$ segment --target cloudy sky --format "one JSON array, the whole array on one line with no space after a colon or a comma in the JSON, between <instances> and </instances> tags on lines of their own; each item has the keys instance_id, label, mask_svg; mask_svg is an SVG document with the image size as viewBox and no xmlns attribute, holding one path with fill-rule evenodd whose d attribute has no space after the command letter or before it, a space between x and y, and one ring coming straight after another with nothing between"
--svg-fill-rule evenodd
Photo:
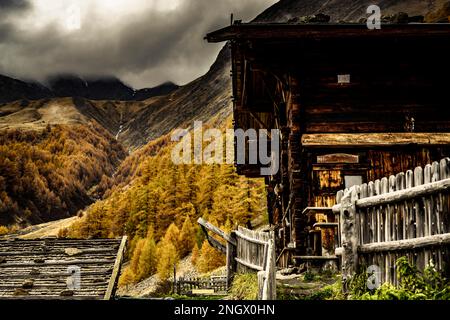
<instances>
[{"instance_id":1,"label":"cloudy sky","mask_svg":"<svg viewBox=\"0 0 450 320\"><path fill-rule=\"evenodd\" d=\"M22 79L34 79L43 81L47 76L60 73L74 73L87 76L92 75L115 75L136 88L149 87L168 81L184 84L205 73L213 62L222 44L208 44L203 38L206 33L229 24L230 13L234 13L235 19L249 20L278 0L0 0L0 73Z\"/></svg>"}]
</instances>

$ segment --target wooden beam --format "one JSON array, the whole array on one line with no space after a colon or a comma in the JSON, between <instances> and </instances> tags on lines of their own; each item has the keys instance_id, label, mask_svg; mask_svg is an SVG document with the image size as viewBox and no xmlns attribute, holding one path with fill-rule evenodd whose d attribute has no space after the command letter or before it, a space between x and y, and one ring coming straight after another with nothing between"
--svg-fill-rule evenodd
<instances>
[{"instance_id":1,"label":"wooden beam","mask_svg":"<svg viewBox=\"0 0 450 320\"><path fill-rule=\"evenodd\" d=\"M415 249L433 246L441 246L450 244L450 232L445 234L441 234L412 239L399 240L386 242L365 244L358 247L358 252L363 253L374 253L390 251L407 250Z\"/></svg>"},{"instance_id":2,"label":"wooden beam","mask_svg":"<svg viewBox=\"0 0 450 320\"><path fill-rule=\"evenodd\" d=\"M307 147L375 147L379 146L383 147L398 146L405 146L413 144L422 145L450 145L450 133L366 133L368 134L360 133L354 134L350 133L334 134L319 133L317 134L304 134L302 137L302 146Z\"/></svg>"},{"instance_id":3,"label":"wooden beam","mask_svg":"<svg viewBox=\"0 0 450 320\"><path fill-rule=\"evenodd\" d=\"M241 264L251 269L258 271L262 271L264 270L263 267L259 266L243 260L238 258L235 258L236 261Z\"/></svg>"},{"instance_id":4,"label":"wooden beam","mask_svg":"<svg viewBox=\"0 0 450 320\"><path fill-rule=\"evenodd\" d=\"M306 215L312 213L330 213L332 212L332 208L330 207L307 207L303 210L302 215Z\"/></svg>"},{"instance_id":5,"label":"wooden beam","mask_svg":"<svg viewBox=\"0 0 450 320\"><path fill-rule=\"evenodd\" d=\"M312 226L314 227L325 228L337 228L339 225L339 223L316 223Z\"/></svg>"},{"instance_id":6,"label":"wooden beam","mask_svg":"<svg viewBox=\"0 0 450 320\"><path fill-rule=\"evenodd\" d=\"M208 230L214 233L222 238L228 242L236 246L237 245L235 240L233 239L227 234L226 233L215 226L211 224L202 218L197 219L197 223L204 227Z\"/></svg>"},{"instance_id":7,"label":"wooden beam","mask_svg":"<svg viewBox=\"0 0 450 320\"><path fill-rule=\"evenodd\" d=\"M365 38L369 39L384 38L412 38L416 39L442 36L446 38L450 35L450 24L446 23L432 24L421 23L419 24L383 24L382 29L375 32L367 28L366 24L333 24L329 23L325 24L268 24L243 24L230 26L207 34L206 39L210 42L221 42L236 39L240 41L263 39L267 41L274 40L285 40L290 39L294 41L313 39L329 39L336 38L340 39L351 38Z\"/></svg>"},{"instance_id":8,"label":"wooden beam","mask_svg":"<svg viewBox=\"0 0 450 320\"><path fill-rule=\"evenodd\" d=\"M263 245L268 245L268 242L266 241L261 240L252 238L247 236L242 233L238 231L235 231L235 233L238 237L250 242Z\"/></svg>"},{"instance_id":9,"label":"wooden beam","mask_svg":"<svg viewBox=\"0 0 450 320\"><path fill-rule=\"evenodd\" d=\"M298 259L306 261L313 261L315 260L320 261L336 260L340 259L336 256L295 256L292 258L297 259Z\"/></svg>"},{"instance_id":10,"label":"wooden beam","mask_svg":"<svg viewBox=\"0 0 450 320\"><path fill-rule=\"evenodd\" d=\"M114 296L118 279L124 254L126 248L127 240L127 236L123 236L122 239L117 255L113 269L113 270L104 298L104 300L110 300Z\"/></svg>"},{"instance_id":11,"label":"wooden beam","mask_svg":"<svg viewBox=\"0 0 450 320\"><path fill-rule=\"evenodd\" d=\"M207 234L207 232L203 226L202 227L203 231L205 232L208 243L214 248L220 251L225 254L227 253L226 248L224 245L214 238Z\"/></svg>"}]
</instances>

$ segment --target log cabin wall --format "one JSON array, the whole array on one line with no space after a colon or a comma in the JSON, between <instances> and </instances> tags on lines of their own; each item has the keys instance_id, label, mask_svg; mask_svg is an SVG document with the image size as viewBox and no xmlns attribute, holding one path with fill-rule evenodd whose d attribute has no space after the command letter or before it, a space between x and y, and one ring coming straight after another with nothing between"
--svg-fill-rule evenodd
<instances>
[{"instance_id":1,"label":"log cabin wall","mask_svg":"<svg viewBox=\"0 0 450 320\"><path fill-rule=\"evenodd\" d=\"M330 207L335 205L335 192L352 184L358 184L428 164L449 155L449 149L444 146L424 146L417 144L412 137L409 145L375 146L366 145L345 147L329 145L311 149L298 142L295 133L306 134L342 134L431 132L448 132L450 128L450 113L446 91L450 88L450 68L450 64L444 55L450 53L448 43L438 43L431 41L427 45L395 40L385 42L382 47L390 47L389 54L382 54L370 49L364 54L353 44L342 41L331 43L329 48L310 46L306 54L299 54L294 69L290 88L295 99L288 107L289 128L294 128L289 145L291 184L298 208L293 209L295 225L293 234L299 254L305 254L305 247L309 246L305 238L315 222L333 222L335 217L318 214L312 219L302 216L302 207ZM370 43L358 42L361 47L374 48ZM329 49L337 46L341 48L330 54ZM303 150L297 157L297 150Z\"/></svg>"}]
</instances>

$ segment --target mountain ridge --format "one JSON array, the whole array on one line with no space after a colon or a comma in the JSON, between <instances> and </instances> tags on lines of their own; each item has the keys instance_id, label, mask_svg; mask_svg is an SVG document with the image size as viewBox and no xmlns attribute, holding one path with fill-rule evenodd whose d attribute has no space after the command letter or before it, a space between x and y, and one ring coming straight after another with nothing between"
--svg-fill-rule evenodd
<instances>
[{"instance_id":1,"label":"mountain ridge","mask_svg":"<svg viewBox=\"0 0 450 320\"><path fill-rule=\"evenodd\" d=\"M48 78L45 84L33 81L26 81L17 79L0 74L0 104L8 103L23 99L34 100L69 97L80 97L93 100L142 101L154 97L168 94L180 87L172 82L165 82L155 87L139 89L135 89L125 84L118 78L114 76L90 77L84 78L80 76L72 74L65 74L55 75Z\"/></svg>"}]
</instances>

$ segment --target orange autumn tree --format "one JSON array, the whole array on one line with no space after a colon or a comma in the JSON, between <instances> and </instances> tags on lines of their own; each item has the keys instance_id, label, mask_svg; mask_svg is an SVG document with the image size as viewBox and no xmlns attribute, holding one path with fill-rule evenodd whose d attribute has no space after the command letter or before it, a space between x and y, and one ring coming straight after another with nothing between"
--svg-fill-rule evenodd
<instances>
[{"instance_id":1,"label":"orange autumn tree","mask_svg":"<svg viewBox=\"0 0 450 320\"><path fill-rule=\"evenodd\" d=\"M224 254L220 252L216 249L210 246L210 245L206 239L202 245L200 250L200 254L196 262L196 267L199 272L204 273L209 272L218 268L225 264L225 258Z\"/></svg>"},{"instance_id":2,"label":"orange autumn tree","mask_svg":"<svg viewBox=\"0 0 450 320\"><path fill-rule=\"evenodd\" d=\"M156 272L157 266L157 247L154 238L154 233L152 227L148 232L147 237L143 239L138 239L135 246L129 267L126 269L121 277L121 285L123 285L138 282L150 276Z\"/></svg>"},{"instance_id":3,"label":"orange autumn tree","mask_svg":"<svg viewBox=\"0 0 450 320\"><path fill-rule=\"evenodd\" d=\"M165 235L163 239L159 242L157 251L159 256L157 267L157 273L161 279L165 279L169 278L172 273L174 266L176 266L180 258L179 254L180 244L179 242L180 232L176 225L172 223L167 230Z\"/></svg>"},{"instance_id":4,"label":"orange autumn tree","mask_svg":"<svg viewBox=\"0 0 450 320\"><path fill-rule=\"evenodd\" d=\"M196 230L191 221L190 217L188 216L187 216L183 224L179 237L179 252L180 258L183 258L187 256L192 250L196 244L195 241L195 236Z\"/></svg>"}]
</instances>

